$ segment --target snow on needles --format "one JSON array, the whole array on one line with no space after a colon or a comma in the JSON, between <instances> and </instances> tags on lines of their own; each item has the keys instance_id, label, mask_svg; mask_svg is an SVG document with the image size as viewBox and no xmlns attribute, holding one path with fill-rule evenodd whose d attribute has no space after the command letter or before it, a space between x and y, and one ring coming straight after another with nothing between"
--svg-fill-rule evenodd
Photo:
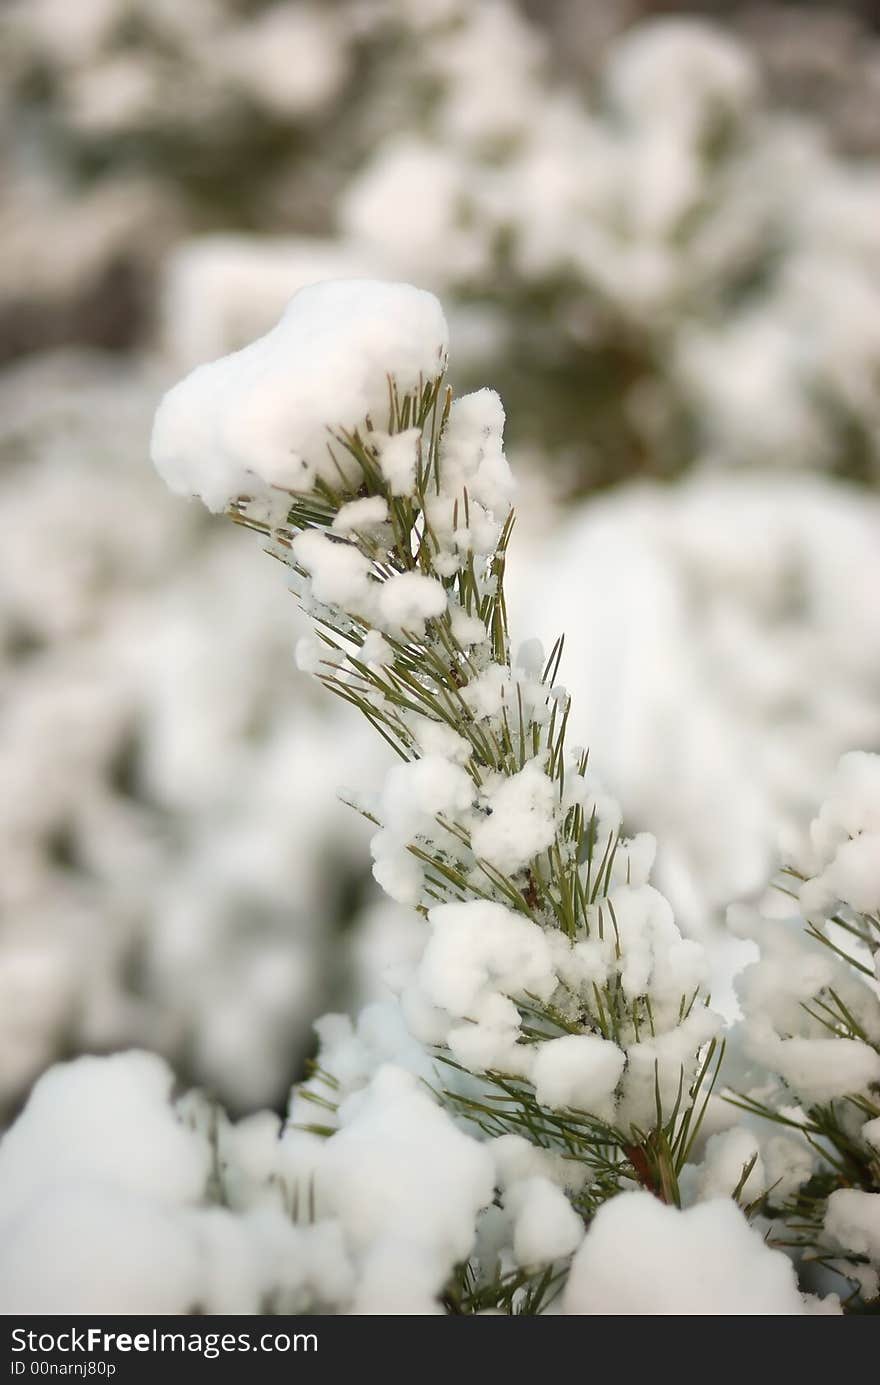
<instances>
[{"instance_id":1,"label":"snow on needles","mask_svg":"<svg viewBox=\"0 0 880 1385\"><path fill-rule=\"evenodd\" d=\"M440 305L434 296L407 285L365 280L339 280L308 286L295 295L279 323L265 336L232 355L199 367L166 395L156 415L151 450L157 468L174 492L199 495L210 510L221 511L234 497L251 492L259 482L293 491L308 492L316 475L336 484L346 463L342 449L330 449L334 432L362 429L368 417L383 418L388 410L388 375L393 375L403 393L442 374L448 346L448 328Z\"/></svg>"}]
</instances>

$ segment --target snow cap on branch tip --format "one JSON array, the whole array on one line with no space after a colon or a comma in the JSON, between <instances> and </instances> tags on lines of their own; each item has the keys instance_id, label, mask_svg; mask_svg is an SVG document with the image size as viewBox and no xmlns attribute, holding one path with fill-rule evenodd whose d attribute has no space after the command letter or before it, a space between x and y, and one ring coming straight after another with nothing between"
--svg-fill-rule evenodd
<instances>
[{"instance_id":1,"label":"snow cap on branch tip","mask_svg":"<svg viewBox=\"0 0 880 1385\"><path fill-rule=\"evenodd\" d=\"M432 294L406 284L364 280L334 280L305 287L294 296L276 327L244 349L195 369L165 395L156 412L150 456L172 491L199 496L210 510L221 511L240 494L265 494L271 486L302 493L310 491L317 476L337 486L341 479L354 480L355 463L341 447L332 447L332 434L362 430L368 417L379 425L388 416L390 376L404 395L438 378L446 367L448 328L440 303Z\"/></svg>"}]
</instances>

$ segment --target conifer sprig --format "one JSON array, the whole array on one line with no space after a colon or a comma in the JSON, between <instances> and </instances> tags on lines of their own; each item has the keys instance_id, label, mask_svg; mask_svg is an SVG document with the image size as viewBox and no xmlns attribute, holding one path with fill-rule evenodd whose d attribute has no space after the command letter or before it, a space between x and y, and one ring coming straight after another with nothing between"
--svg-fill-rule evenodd
<instances>
[{"instance_id":1,"label":"conifer sprig","mask_svg":"<svg viewBox=\"0 0 880 1385\"><path fill-rule=\"evenodd\" d=\"M340 479L338 486L319 481L309 496L290 495L284 522L274 527L254 518L252 501L242 496L229 511L234 520L260 529L270 553L290 568L299 597L315 625L319 648L313 671L326 689L358 710L406 764L423 756L418 727L423 717L464 739L468 751L462 764L477 791L495 776L512 777L538 758L555 789L556 827L552 840L522 868L508 873L473 852L469 831L449 815L437 814L434 837L409 841L406 849L424 871L423 895L416 906L424 916L437 904L492 900L575 943L592 938L608 944L618 965L625 951L611 894L621 843L619 826L602 825L597 807L569 789L588 774L588 754L565 747L572 701L557 683L564 643L561 636L533 676L531 690L512 659L503 581L515 512L503 517L492 552L479 554L462 541L453 564L431 523L431 500L442 493L443 442L453 397L441 378L403 396L389 379L389 414L381 433L370 419L363 431L333 433L327 444ZM721 1049L714 1040L704 1043L687 1079L683 1067L674 1100L666 1110L656 1069L653 1117L646 1127L615 1124L578 1109L554 1110L539 1102L532 1083L502 1070L473 1073L444 1049L437 1050L438 1069L456 1080L439 1081L434 1093L464 1121L487 1136L513 1133L568 1160L584 1174L571 1203L587 1224L604 1200L627 1187L642 1187L669 1204L680 1205L678 1178L692 1148L719 1068ZM400 573L417 573L441 583L448 602L445 612L397 634L381 631L383 657L375 659L375 628L368 616L315 600L307 571L295 558L296 537L313 530L361 555L369 563L369 580L378 587ZM517 1002L524 1046L565 1035L595 1035L626 1048L657 1036L651 994L628 997L614 968L604 984L594 983L588 998L561 987L552 1000L522 996ZM471 1312L487 1306L533 1312L546 1305L556 1280L552 1267L494 1278L465 1265L448 1295L450 1311ZM381 468L381 440L418 428L418 458L412 495L397 496ZM332 1075L316 1067L301 1094L317 1107L313 1133L332 1134L337 1093ZM373 498L383 501L388 518L381 526L338 534L335 523L344 505ZM490 669L501 685L499 713L479 717L468 692ZM455 501L451 528L467 536L472 519L466 487ZM697 990L680 995L677 1018L682 1023L704 999ZM482 627L463 641L456 630L462 614ZM382 826L374 805L355 804L374 825ZM347 480L356 462L357 483Z\"/></svg>"}]
</instances>

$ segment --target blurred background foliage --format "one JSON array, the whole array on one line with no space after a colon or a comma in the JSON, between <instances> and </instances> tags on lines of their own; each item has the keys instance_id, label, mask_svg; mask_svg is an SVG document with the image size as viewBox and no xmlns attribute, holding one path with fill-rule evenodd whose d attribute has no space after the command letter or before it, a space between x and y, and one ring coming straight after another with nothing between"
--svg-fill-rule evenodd
<instances>
[{"instance_id":1,"label":"blurred background foliage","mask_svg":"<svg viewBox=\"0 0 880 1385\"><path fill-rule=\"evenodd\" d=\"M5 520L0 572L0 1109L12 1111L43 1067L64 1054L146 1044L239 1111L282 1100L308 1049L315 1015L377 993L386 961L415 939L413 919L373 897L364 831L332 797L332 786L374 775L382 758L354 722L323 703L293 668L296 611L277 574L245 540L166 495L146 462L155 400L182 369L238 347L270 326L299 285L345 273L407 278L438 291L450 313L456 385L495 384L508 404L511 454L523 492L513 577L523 634L568 635L564 673L580 709L579 731L632 823L659 836L658 874L686 928L714 946L722 992L730 958L721 925L726 902L760 888L786 835L806 820L839 753L880 743L880 4L666 3L621 0L7 0L0 10L0 484Z\"/></svg>"}]
</instances>

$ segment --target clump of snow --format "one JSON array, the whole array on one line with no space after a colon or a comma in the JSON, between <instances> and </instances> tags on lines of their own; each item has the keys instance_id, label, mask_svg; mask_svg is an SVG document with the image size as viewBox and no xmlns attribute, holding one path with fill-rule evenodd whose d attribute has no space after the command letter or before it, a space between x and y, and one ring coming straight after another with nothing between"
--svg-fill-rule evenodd
<instances>
[{"instance_id":1,"label":"clump of snow","mask_svg":"<svg viewBox=\"0 0 880 1385\"><path fill-rule=\"evenodd\" d=\"M436 755L458 764L466 764L472 753L471 744L448 723L413 714L410 719L410 725L423 756Z\"/></svg>"},{"instance_id":2,"label":"clump of snow","mask_svg":"<svg viewBox=\"0 0 880 1385\"><path fill-rule=\"evenodd\" d=\"M463 691L463 697L467 705L478 720L493 718L501 713L507 700L512 706L515 702L515 692L509 671L496 663L492 663L475 677L470 680Z\"/></svg>"},{"instance_id":3,"label":"clump of snow","mask_svg":"<svg viewBox=\"0 0 880 1385\"><path fill-rule=\"evenodd\" d=\"M532 1069L532 1076L538 1101L554 1109L572 1108L587 1112L601 1119L613 1120L614 1110L614 1093L625 1066L626 1056L617 1045L596 1035L571 1034L547 1040L538 1046Z\"/></svg>"},{"instance_id":4,"label":"clump of snow","mask_svg":"<svg viewBox=\"0 0 880 1385\"><path fill-rule=\"evenodd\" d=\"M4 1195L0 1209L0 1298L10 1313L260 1313L270 1302L279 1313L345 1307L352 1298L355 1276L341 1226L331 1219L316 1225L297 1226L293 1203L278 1198L292 1176L284 1161L276 1117L267 1113L236 1129L202 1097L192 1094L174 1106L170 1100L172 1073L155 1055L133 1052L106 1058L85 1058L51 1069L36 1086L25 1110L0 1143Z\"/></svg>"},{"instance_id":5,"label":"clump of snow","mask_svg":"<svg viewBox=\"0 0 880 1385\"><path fill-rule=\"evenodd\" d=\"M850 1095L868 1095L880 1080L880 1051L861 1040L844 1037L824 1037L820 1035L780 1037L756 1020L748 1028L749 1050L771 1070L777 1072L792 1091L808 1104L819 1104Z\"/></svg>"},{"instance_id":6,"label":"clump of snow","mask_svg":"<svg viewBox=\"0 0 880 1385\"><path fill-rule=\"evenodd\" d=\"M691 940L682 937L675 923L671 907L663 895L650 884L622 885L609 891L607 907L613 921L621 952L620 972L623 991L632 1001L647 991L651 994L656 1023L672 1021L680 996L696 993L706 981L706 960L703 948Z\"/></svg>"},{"instance_id":7,"label":"clump of snow","mask_svg":"<svg viewBox=\"0 0 880 1385\"><path fill-rule=\"evenodd\" d=\"M392 647L379 631L374 629L368 632L361 647L360 656L363 661L368 664L383 665L391 662L393 655Z\"/></svg>"},{"instance_id":8,"label":"clump of snow","mask_svg":"<svg viewBox=\"0 0 880 1385\"><path fill-rule=\"evenodd\" d=\"M317 475L333 486L352 478L352 462L341 448L331 446L335 433L365 429L368 417L385 418L388 405L388 375L393 375L402 394L438 377L445 367L449 333L440 305L432 295L406 285L364 280L343 280L308 286L295 295L278 325L269 334L233 355L196 369L164 397L156 416L151 447L154 462L173 491L199 495L211 510L220 510L239 495L271 485L294 491L308 491Z\"/></svg>"},{"instance_id":9,"label":"clump of snow","mask_svg":"<svg viewBox=\"0 0 880 1385\"><path fill-rule=\"evenodd\" d=\"M375 449L379 466L393 496L408 496L414 493L416 482L416 474L421 452L421 430L416 427L390 435L373 433L370 441Z\"/></svg>"},{"instance_id":10,"label":"clump of snow","mask_svg":"<svg viewBox=\"0 0 880 1385\"><path fill-rule=\"evenodd\" d=\"M741 1127L713 1134L707 1141L705 1154L701 1165L698 1189L700 1200L732 1196L737 1189L744 1200L751 1202L767 1190L767 1180L761 1154L761 1143L752 1131ZM750 1172L745 1176L750 1165Z\"/></svg>"},{"instance_id":11,"label":"clump of snow","mask_svg":"<svg viewBox=\"0 0 880 1385\"><path fill-rule=\"evenodd\" d=\"M430 936L419 969L419 982L428 998L454 1016L462 1018L472 1016L487 993L498 991L510 996L547 995L553 984L552 959L546 933L538 925L500 904L489 901L474 900L466 902L438 905L429 912Z\"/></svg>"},{"instance_id":12,"label":"clump of snow","mask_svg":"<svg viewBox=\"0 0 880 1385\"><path fill-rule=\"evenodd\" d=\"M617 1111L617 1123L625 1128L630 1123L644 1130L655 1119L658 1097L663 1110L673 1110L679 1091L695 1078L705 1046L718 1036L723 1026L721 1017L700 1003L696 1003L679 1023L667 1018L668 1029L650 1037L643 1037L627 1046L627 1064L621 1084L621 1097Z\"/></svg>"},{"instance_id":13,"label":"clump of snow","mask_svg":"<svg viewBox=\"0 0 880 1385\"><path fill-rule=\"evenodd\" d=\"M311 577L311 591L316 600L327 605L341 605L347 610L368 612L372 603L371 562L355 544L335 538L317 529L308 529L297 534L292 545L293 556Z\"/></svg>"},{"instance_id":14,"label":"clump of snow","mask_svg":"<svg viewBox=\"0 0 880 1385\"><path fill-rule=\"evenodd\" d=\"M421 899L425 881L424 870L417 857L389 833L380 832L371 839L371 852L373 859L372 873L374 878L388 896L396 902L405 905L418 905Z\"/></svg>"},{"instance_id":15,"label":"clump of snow","mask_svg":"<svg viewBox=\"0 0 880 1385\"><path fill-rule=\"evenodd\" d=\"M102 1059L84 1057L50 1070L35 1084L24 1112L0 1143L0 1222L22 1208L33 1197L42 1197L48 1186L85 1178L108 1181L121 1188L171 1204L197 1201L205 1186L209 1171L208 1149L175 1116L168 1102L173 1079L167 1065L155 1055L133 1052Z\"/></svg>"},{"instance_id":16,"label":"clump of snow","mask_svg":"<svg viewBox=\"0 0 880 1385\"><path fill-rule=\"evenodd\" d=\"M522 1181L537 1178L548 1180L557 1186L574 1192L582 1187L588 1175L573 1164L562 1152L551 1150L535 1144L521 1135L507 1133L490 1141L490 1150L495 1161L497 1182L502 1191L506 1191Z\"/></svg>"},{"instance_id":17,"label":"clump of snow","mask_svg":"<svg viewBox=\"0 0 880 1385\"><path fill-rule=\"evenodd\" d=\"M583 1239L584 1229L583 1224L560 1188L546 1177L537 1176L518 1181L505 1199L505 1207L514 1214L513 1253L518 1263L523 1266L537 1266L572 1255Z\"/></svg>"},{"instance_id":18,"label":"clump of snow","mask_svg":"<svg viewBox=\"0 0 880 1385\"><path fill-rule=\"evenodd\" d=\"M322 1067L332 1074L338 1085L335 1090L337 1103L350 1094L363 1090L378 1070L389 1064L409 1071L430 1083L435 1072L431 1056L409 1031L400 1007L396 1002L387 999L365 1005L354 1023L348 1015L330 1014L322 1016L314 1025L320 1044ZM292 1090L289 1109L290 1123L306 1125L313 1116L314 1108L309 1107L307 1093L316 1086L313 1079ZM333 1112L326 1111L328 1122L333 1127L338 1123Z\"/></svg>"},{"instance_id":19,"label":"clump of snow","mask_svg":"<svg viewBox=\"0 0 880 1385\"><path fill-rule=\"evenodd\" d=\"M767 1193L774 1204L782 1204L802 1187L816 1171L818 1157L805 1138L792 1131L782 1134L774 1133L777 1126L759 1117L752 1118L720 1097L712 1099L716 1111L708 1110L693 1155L700 1163L687 1167L681 1186L692 1190L696 1200L701 1201L731 1195L739 1188L742 1200L749 1204ZM732 1073L737 1056L735 1049L724 1071Z\"/></svg>"},{"instance_id":20,"label":"clump of snow","mask_svg":"<svg viewBox=\"0 0 880 1385\"><path fill-rule=\"evenodd\" d=\"M444 535L449 524L453 539L459 526L462 531L459 545L473 547L477 552L489 550L482 536L480 521L484 510L504 519L515 492L515 484L503 449L504 409L498 393L489 389L482 389L474 393L457 397L451 407L440 450L440 463L444 496L457 500L457 515L428 496L427 511L440 536ZM466 514L471 502L475 502L473 515ZM465 489L469 504L465 505Z\"/></svg>"},{"instance_id":21,"label":"clump of snow","mask_svg":"<svg viewBox=\"0 0 880 1385\"><path fill-rule=\"evenodd\" d=\"M379 626L387 633L400 637L405 634L418 637L424 634L426 621L439 617L446 611L447 595L441 583L437 578L416 572L404 572L395 574L382 583L377 599Z\"/></svg>"},{"instance_id":22,"label":"clump of snow","mask_svg":"<svg viewBox=\"0 0 880 1385\"><path fill-rule=\"evenodd\" d=\"M402 1240L424 1251L429 1264L436 1264L436 1289L455 1262L466 1258L471 1248L477 1211L492 1200L495 1170L488 1149L459 1130L450 1118L410 1074L390 1065L379 1070L371 1085L340 1108L341 1129L325 1145L317 1172L317 1195L326 1198L343 1222L355 1247L363 1251L388 1238Z\"/></svg>"},{"instance_id":23,"label":"clump of snow","mask_svg":"<svg viewBox=\"0 0 880 1385\"><path fill-rule=\"evenodd\" d=\"M318 672L323 652L319 643L313 636L308 635L299 637L294 647L294 657L297 669L305 673L313 674Z\"/></svg>"},{"instance_id":24,"label":"clump of snow","mask_svg":"<svg viewBox=\"0 0 880 1385\"><path fill-rule=\"evenodd\" d=\"M139 1052L77 1062L53 1069L37 1084L28 1107L0 1144L3 1185L0 1207L0 1286L5 1307L24 1312L259 1312L269 1302L278 1313L320 1309L374 1312L380 1299L386 1311L404 1312L413 1300L404 1265L421 1288L420 1308L436 1312L436 1297L456 1262L468 1257L479 1212L493 1199L496 1165L488 1147L460 1130L423 1087L424 1058L381 1006L365 1012L357 1037L345 1021L322 1023L327 1049L350 1093L341 1088L337 1133L324 1141L294 1128L282 1134L278 1118L268 1111L233 1128L205 1099L193 1094L174 1107L170 1102L171 1072L157 1057ZM395 1269L384 1292L376 1278L377 1259ZM388 1062L411 1052L413 1072Z\"/></svg>"},{"instance_id":25,"label":"clump of snow","mask_svg":"<svg viewBox=\"0 0 880 1385\"><path fill-rule=\"evenodd\" d=\"M809 841L794 861L808 878L799 888L799 901L806 918L824 917L834 912L840 903L866 915L880 913L880 755L852 751L841 758L820 813L811 825Z\"/></svg>"},{"instance_id":26,"label":"clump of snow","mask_svg":"<svg viewBox=\"0 0 880 1385\"><path fill-rule=\"evenodd\" d=\"M393 835L408 840L421 833L431 837L438 830L435 820L439 814L454 819L469 808L473 799L474 789L472 781L464 769L439 755L428 755L418 760L393 766L387 774L380 798L380 813L384 828Z\"/></svg>"},{"instance_id":27,"label":"clump of snow","mask_svg":"<svg viewBox=\"0 0 880 1385\"><path fill-rule=\"evenodd\" d=\"M38 1203L15 1218L3 1222L4 1243L0 1258L0 1293L5 1311L23 1313L183 1313L202 1309L203 1264L196 1239L181 1217L160 1203L135 1195L119 1185L83 1184L42 1188ZM256 1312L256 1295L237 1302L244 1311Z\"/></svg>"},{"instance_id":28,"label":"clump of snow","mask_svg":"<svg viewBox=\"0 0 880 1385\"><path fill-rule=\"evenodd\" d=\"M557 796L555 785L545 772L541 762L531 760L515 775L501 779L495 788L481 796L482 809L488 815L474 827L471 833L471 843L475 853L506 874L515 874L551 845L555 837Z\"/></svg>"},{"instance_id":29,"label":"clump of snow","mask_svg":"<svg viewBox=\"0 0 880 1385\"><path fill-rule=\"evenodd\" d=\"M731 1200L717 1199L683 1211L662 1204L648 1193L634 1192L619 1194L601 1207L573 1261L563 1300L565 1313L595 1315L800 1315L806 1312L791 1262L781 1251L770 1250Z\"/></svg>"},{"instance_id":30,"label":"clump of snow","mask_svg":"<svg viewBox=\"0 0 880 1385\"><path fill-rule=\"evenodd\" d=\"M447 140L478 144L515 138L525 129L528 104L524 108L523 93L529 93L542 70L547 46L545 35L535 26L524 22L519 12L496 0L485 0L481 3L454 6L455 24L440 25L426 48L427 73L445 84L446 92L438 114Z\"/></svg>"},{"instance_id":31,"label":"clump of snow","mask_svg":"<svg viewBox=\"0 0 880 1385\"><path fill-rule=\"evenodd\" d=\"M465 649L477 644L485 642L487 635L485 627L479 618L469 614L458 605L451 605L449 609L451 628L454 636Z\"/></svg>"},{"instance_id":32,"label":"clump of snow","mask_svg":"<svg viewBox=\"0 0 880 1385\"><path fill-rule=\"evenodd\" d=\"M407 1238L387 1236L379 1239L366 1253L350 1312L355 1315L386 1315L392 1310L395 1315L420 1316L436 1316L444 1314L438 1297L443 1275L436 1262L426 1255L422 1247L414 1244Z\"/></svg>"},{"instance_id":33,"label":"clump of snow","mask_svg":"<svg viewBox=\"0 0 880 1385\"><path fill-rule=\"evenodd\" d=\"M331 526L334 532L342 534L359 533L368 533L386 522L388 518L387 502L380 496L369 496L343 504L336 513Z\"/></svg>"},{"instance_id":34,"label":"clump of snow","mask_svg":"<svg viewBox=\"0 0 880 1385\"><path fill-rule=\"evenodd\" d=\"M828 1200L823 1229L832 1240L845 1249L859 1255L866 1256L880 1267L880 1192L867 1192L852 1188L841 1188L831 1193Z\"/></svg>"}]
</instances>

